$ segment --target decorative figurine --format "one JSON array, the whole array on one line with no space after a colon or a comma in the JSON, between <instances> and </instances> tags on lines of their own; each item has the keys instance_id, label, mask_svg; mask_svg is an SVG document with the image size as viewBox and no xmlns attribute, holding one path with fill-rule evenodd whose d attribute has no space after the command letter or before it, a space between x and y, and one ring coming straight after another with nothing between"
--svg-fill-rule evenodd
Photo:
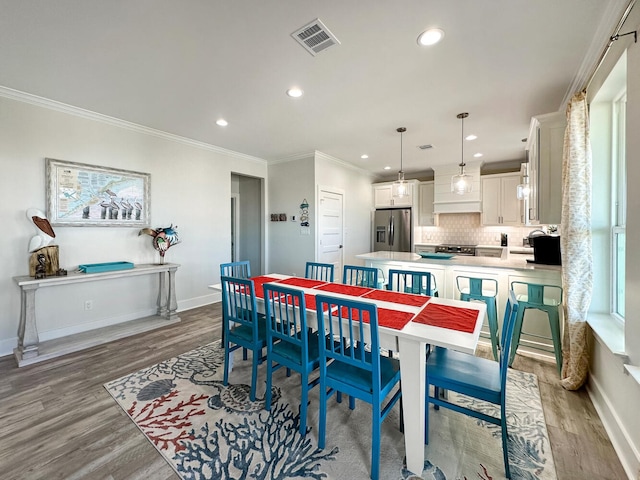
<instances>
[{"instance_id":1,"label":"decorative figurine","mask_svg":"<svg viewBox=\"0 0 640 480\"><path fill-rule=\"evenodd\" d=\"M26 212L27 218L33 222L37 229L36 234L29 242L28 251L33 252L41 248L52 244L55 237L55 234L51 225L42 211L35 208L29 208Z\"/></svg>"},{"instance_id":2,"label":"decorative figurine","mask_svg":"<svg viewBox=\"0 0 640 480\"><path fill-rule=\"evenodd\" d=\"M38 253L37 256L37 262L38 262L35 268L35 279L40 279L45 278L46 274L46 259L44 254L42 253Z\"/></svg>"},{"instance_id":3,"label":"decorative figurine","mask_svg":"<svg viewBox=\"0 0 640 480\"><path fill-rule=\"evenodd\" d=\"M44 278L47 276L57 275L59 270L59 253L58 246L53 244L55 234L51 225L42 211L35 208L29 208L26 212L27 218L32 221L36 228L36 235L31 238L28 246L28 250L31 254L29 262L29 275L36 278Z\"/></svg>"},{"instance_id":4,"label":"decorative figurine","mask_svg":"<svg viewBox=\"0 0 640 480\"><path fill-rule=\"evenodd\" d=\"M145 234L152 236L153 238L152 242L154 247L160 254L160 264L164 264L164 257L167 250L174 245L180 243L178 236L177 229L179 227L171 225L170 227L158 228L154 229L148 228L144 228L140 230L138 235Z\"/></svg>"}]
</instances>

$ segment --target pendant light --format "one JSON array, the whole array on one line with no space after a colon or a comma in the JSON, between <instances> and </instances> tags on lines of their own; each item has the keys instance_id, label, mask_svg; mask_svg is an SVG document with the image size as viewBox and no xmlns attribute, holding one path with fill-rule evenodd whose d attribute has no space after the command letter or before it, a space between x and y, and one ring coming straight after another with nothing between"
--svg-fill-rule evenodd
<instances>
[{"instance_id":1,"label":"pendant light","mask_svg":"<svg viewBox=\"0 0 640 480\"><path fill-rule=\"evenodd\" d=\"M408 186L404 176L402 159L402 146L403 140L402 136L406 129L405 127L400 127L396 130L400 135L400 169L398 173L398 180L392 184L392 196L395 198L402 197L406 197L409 195Z\"/></svg>"},{"instance_id":2,"label":"pendant light","mask_svg":"<svg viewBox=\"0 0 640 480\"><path fill-rule=\"evenodd\" d=\"M468 117L469 114L465 112L457 115L457 118L461 119L462 128L461 143L461 147L462 153L460 167L460 174L452 176L451 183L451 191L456 194L463 195L472 191L472 177L464 172L465 163L464 162L464 119Z\"/></svg>"},{"instance_id":3,"label":"pendant light","mask_svg":"<svg viewBox=\"0 0 640 480\"><path fill-rule=\"evenodd\" d=\"M517 185L517 192L516 190L518 200L524 200L528 198L531 192L531 188L529 183L528 168L528 164L524 162L521 166L522 179L523 181L521 184Z\"/></svg>"}]
</instances>

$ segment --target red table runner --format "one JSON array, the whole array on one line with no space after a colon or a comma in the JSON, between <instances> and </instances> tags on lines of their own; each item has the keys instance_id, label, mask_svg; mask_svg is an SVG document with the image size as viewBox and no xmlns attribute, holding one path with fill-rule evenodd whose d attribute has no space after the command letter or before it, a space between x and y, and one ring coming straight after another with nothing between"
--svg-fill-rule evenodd
<instances>
[{"instance_id":1,"label":"red table runner","mask_svg":"<svg viewBox=\"0 0 640 480\"><path fill-rule=\"evenodd\" d=\"M412 306L423 306L429 301L430 297L426 296L382 290L373 290L363 296L364 298L390 302Z\"/></svg>"},{"instance_id":2,"label":"red table runner","mask_svg":"<svg viewBox=\"0 0 640 480\"><path fill-rule=\"evenodd\" d=\"M343 294L358 297L362 296L372 291L373 289L365 287L354 286L336 283L327 283L327 284L316 287L317 290L327 291L329 292Z\"/></svg>"},{"instance_id":3,"label":"red table runner","mask_svg":"<svg viewBox=\"0 0 640 480\"><path fill-rule=\"evenodd\" d=\"M425 306L416 316L412 321L418 323L470 333L474 332L478 312L477 310L430 303Z\"/></svg>"},{"instance_id":4,"label":"red table runner","mask_svg":"<svg viewBox=\"0 0 640 480\"><path fill-rule=\"evenodd\" d=\"M272 282L276 282L280 279L274 277L266 276L257 276L250 279L254 282L254 288L256 297L264 298L264 294L263 285L265 283Z\"/></svg>"},{"instance_id":5,"label":"red table runner","mask_svg":"<svg viewBox=\"0 0 640 480\"><path fill-rule=\"evenodd\" d=\"M377 308L378 316L378 326L400 330L410 321L414 314L410 312L405 312L381 308ZM348 307L342 307L342 318L348 318L349 314ZM363 320L366 324L370 322L368 312L364 310L364 316ZM353 320L355 321L359 320L358 310L353 310Z\"/></svg>"},{"instance_id":6,"label":"red table runner","mask_svg":"<svg viewBox=\"0 0 640 480\"><path fill-rule=\"evenodd\" d=\"M279 284L283 284L305 288L313 288L318 287L327 283L328 282L316 280L297 277L292 277L285 279L277 281Z\"/></svg>"}]
</instances>

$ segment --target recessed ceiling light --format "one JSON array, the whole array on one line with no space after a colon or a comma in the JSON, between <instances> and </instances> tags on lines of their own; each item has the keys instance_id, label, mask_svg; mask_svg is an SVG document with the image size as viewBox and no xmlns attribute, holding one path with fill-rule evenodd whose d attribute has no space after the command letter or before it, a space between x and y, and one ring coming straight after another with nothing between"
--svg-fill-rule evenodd
<instances>
[{"instance_id":1,"label":"recessed ceiling light","mask_svg":"<svg viewBox=\"0 0 640 480\"><path fill-rule=\"evenodd\" d=\"M474 140L478 138L476 135L472 134L465 137L465 140L469 141Z\"/></svg>"},{"instance_id":2,"label":"recessed ceiling light","mask_svg":"<svg viewBox=\"0 0 640 480\"><path fill-rule=\"evenodd\" d=\"M483 156L483 154L481 153L476 153L473 155L475 158L479 158Z\"/></svg>"},{"instance_id":3,"label":"recessed ceiling light","mask_svg":"<svg viewBox=\"0 0 640 480\"><path fill-rule=\"evenodd\" d=\"M389 170L392 168L390 166L386 166L385 165L384 170Z\"/></svg>"},{"instance_id":4,"label":"recessed ceiling light","mask_svg":"<svg viewBox=\"0 0 640 480\"><path fill-rule=\"evenodd\" d=\"M359 158L363 159L367 159L370 157L366 154L364 154Z\"/></svg>"},{"instance_id":5,"label":"recessed ceiling light","mask_svg":"<svg viewBox=\"0 0 640 480\"><path fill-rule=\"evenodd\" d=\"M423 32L418 36L417 41L420 46L428 46L433 45L441 41L444 36L444 31L438 28L433 28L427 30Z\"/></svg>"},{"instance_id":6,"label":"recessed ceiling light","mask_svg":"<svg viewBox=\"0 0 640 480\"><path fill-rule=\"evenodd\" d=\"M295 98L301 97L303 95L303 91L299 88L297 87L293 87L289 89L286 92L288 96Z\"/></svg>"},{"instance_id":7,"label":"recessed ceiling light","mask_svg":"<svg viewBox=\"0 0 640 480\"><path fill-rule=\"evenodd\" d=\"M223 126L223 127L228 125L228 122L224 119L221 118L216 121L216 124L219 126Z\"/></svg>"}]
</instances>

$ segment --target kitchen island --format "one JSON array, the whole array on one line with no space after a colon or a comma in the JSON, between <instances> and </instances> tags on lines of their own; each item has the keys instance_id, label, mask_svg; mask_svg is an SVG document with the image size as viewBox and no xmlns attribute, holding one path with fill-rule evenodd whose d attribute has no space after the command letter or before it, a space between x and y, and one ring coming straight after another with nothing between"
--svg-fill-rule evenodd
<instances>
[{"instance_id":1,"label":"kitchen island","mask_svg":"<svg viewBox=\"0 0 640 480\"><path fill-rule=\"evenodd\" d=\"M355 256L364 261L366 266L378 268L386 281L390 269L428 271L432 273L440 297L458 299L459 295L456 285L456 277L461 276L491 279L498 281L497 307L498 311L498 322L500 326L511 285L514 281L562 286L561 266L536 264L526 262L533 256L510 253L502 258L457 255L448 259L424 258L417 254L408 252L398 252L380 251L360 254ZM550 354L549 358L553 359L553 345L551 339L538 337L550 337L550 329L546 315L536 310L527 310L519 351L541 350ZM485 323L482 336L488 337L488 329Z\"/></svg>"}]
</instances>

